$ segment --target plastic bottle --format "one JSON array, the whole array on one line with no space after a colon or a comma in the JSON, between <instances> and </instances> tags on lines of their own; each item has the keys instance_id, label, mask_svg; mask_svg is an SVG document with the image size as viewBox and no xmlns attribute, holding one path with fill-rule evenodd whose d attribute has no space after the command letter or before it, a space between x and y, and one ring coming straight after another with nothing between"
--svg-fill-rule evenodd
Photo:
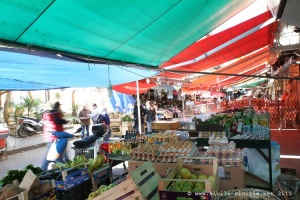
<instances>
[{"instance_id":1,"label":"plastic bottle","mask_svg":"<svg viewBox=\"0 0 300 200\"><path fill-rule=\"evenodd\" d=\"M130 143L127 143L127 155L130 155L131 151L131 147L132 148Z\"/></svg>"},{"instance_id":2,"label":"plastic bottle","mask_svg":"<svg viewBox=\"0 0 300 200\"><path fill-rule=\"evenodd\" d=\"M244 162L244 169L245 171L249 171L248 164L247 150L245 147L242 151L243 158Z\"/></svg>"},{"instance_id":3,"label":"plastic bottle","mask_svg":"<svg viewBox=\"0 0 300 200\"><path fill-rule=\"evenodd\" d=\"M113 148L112 153L115 154L117 153L117 147L118 149L117 144L116 142L113 142Z\"/></svg>"},{"instance_id":4,"label":"plastic bottle","mask_svg":"<svg viewBox=\"0 0 300 200\"><path fill-rule=\"evenodd\" d=\"M125 142L122 142L122 155L126 155L127 153L127 146Z\"/></svg>"},{"instance_id":5,"label":"plastic bottle","mask_svg":"<svg viewBox=\"0 0 300 200\"><path fill-rule=\"evenodd\" d=\"M109 145L109 154L112 154L113 152L113 142L110 142Z\"/></svg>"}]
</instances>

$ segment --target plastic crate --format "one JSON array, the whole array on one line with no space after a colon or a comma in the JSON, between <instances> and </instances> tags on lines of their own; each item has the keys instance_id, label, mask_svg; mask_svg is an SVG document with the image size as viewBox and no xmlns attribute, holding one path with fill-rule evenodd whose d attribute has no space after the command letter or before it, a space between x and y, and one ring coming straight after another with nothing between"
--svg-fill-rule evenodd
<instances>
[{"instance_id":1,"label":"plastic crate","mask_svg":"<svg viewBox=\"0 0 300 200\"><path fill-rule=\"evenodd\" d=\"M91 179L89 179L79 184L78 185L67 190L57 190L57 195L56 193L57 199L58 200L83 200L87 199L93 188Z\"/></svg>"},{"instance_id":2,"label":"plastic crate","mask_svg":"<svg viewBox=\"0 0 300 200\"><path fill-rule=\"evenodd\" d=\"M292 200L300 200L300 179L292 175L282 174L278 176L276 180L277 180L278 188L279 188L278 195L281 199Z\"/></svg>"}]
</instances>

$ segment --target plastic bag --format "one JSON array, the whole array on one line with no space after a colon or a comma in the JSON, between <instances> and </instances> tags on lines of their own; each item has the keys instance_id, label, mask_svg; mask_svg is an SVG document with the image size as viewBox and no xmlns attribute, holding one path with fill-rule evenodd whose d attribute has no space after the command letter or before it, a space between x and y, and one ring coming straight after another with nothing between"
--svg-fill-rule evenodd
<instances>
[{"instance_id":1,"label":"plastic bag","mask_svg":"<svg viewBox=\"0 0 300 200\"><path fill-rule=\"evenodd\" d=\"M267 181L269 181L269 165L267 162L255 149L245 148L245 149L247 153L248 162L248 166L249 172ZM280 145L276 142L272 141L271 144L271 155L272 175L272 181L273 185L276 182L276 178L280 175L281 172L280 167ZM268 158L269 154L268 156L268 150L266 149L261 150L265 153Z\"/></svg>"}]
</instances>

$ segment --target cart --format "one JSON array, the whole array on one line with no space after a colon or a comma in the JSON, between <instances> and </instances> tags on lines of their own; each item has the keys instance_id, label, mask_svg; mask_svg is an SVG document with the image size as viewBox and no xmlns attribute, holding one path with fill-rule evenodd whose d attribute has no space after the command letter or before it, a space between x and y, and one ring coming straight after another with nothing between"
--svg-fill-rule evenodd
<instances>
[{"instance_id":1,"label":"cart","mask_svg":"<svg viewBox=\"0 0 300 200\"><path fill-rule=\"evenodd\" d=\"M281 199L286 200L300 200L300 179L292 175L282 174L277 177L277 181L278 187L279 188L278 195Z\"/></svg>"}]
</instances>

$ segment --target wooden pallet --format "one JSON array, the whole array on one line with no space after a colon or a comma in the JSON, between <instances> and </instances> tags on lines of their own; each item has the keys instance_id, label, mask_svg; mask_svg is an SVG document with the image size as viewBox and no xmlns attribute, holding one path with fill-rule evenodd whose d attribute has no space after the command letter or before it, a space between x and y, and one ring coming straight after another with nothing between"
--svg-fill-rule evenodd
<instances>
[{"instance_id":1,"label":"wooden pallet","mask_svg":"<svg viewBox=\"0 0 300 200\"><path fill-rule=\"evenodd\" d=\"M157 184L160 177L155 171L155 169L150 161L148 161L138 168L127 175L127 179L116 186L112 188L98 196L93 199L96 200L102 200L106 199L115 200L128 199L137 200L141 200L145 199L150 200L158 200L158 195L157 190L158 186Z\"/></svg>"}]
</instances>

